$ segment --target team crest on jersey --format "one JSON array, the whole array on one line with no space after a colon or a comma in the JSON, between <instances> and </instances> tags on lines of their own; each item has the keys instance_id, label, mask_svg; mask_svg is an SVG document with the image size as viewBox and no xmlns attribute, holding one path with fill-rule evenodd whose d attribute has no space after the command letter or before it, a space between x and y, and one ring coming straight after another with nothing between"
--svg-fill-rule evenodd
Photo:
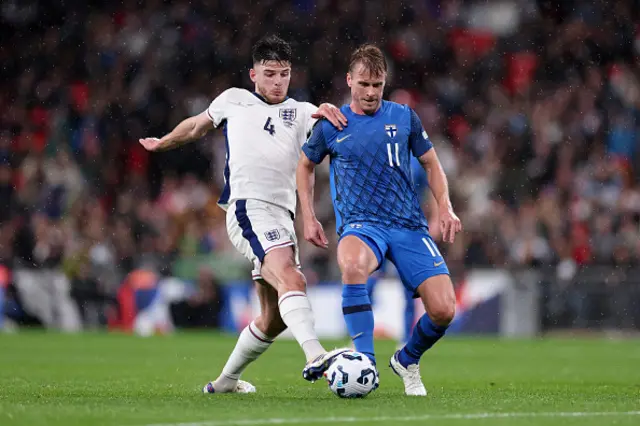
<instances>
[{"instance_id":1,"label":"team crest on jersey","mask_svg":"<svg viewBox=\"0 0 640 426\"><path fill-rule=\"evenodd\" d=\"M264 233L267 240L268 241L272 242L280 239L280 235L278 230L277 229L273 229Z\"/></svg>"},{"instance_id":2,"label":"team crest on jersey","mask_svg":"<svg viewBox=\"0 0 640 426\"><path fill-rule=\"evenodd\" d=\"M387 124L389 125L385 125L385 130L389 137L393 138L396 136L397 132L397 126L394 124Z\"/></svg>"},{"instance_id":3,"label":"team crest on jersey","mask_svg":"<svg viewBox=\"0 0 640 426\"><path fill-rule=\"evenodd\" d=\"M279 115L280 117L283 121L286 126L289 127L293 126L295 120L297 115L297 111L296 108L281 108L279 111Z\"/></svg>"}]
</instances>

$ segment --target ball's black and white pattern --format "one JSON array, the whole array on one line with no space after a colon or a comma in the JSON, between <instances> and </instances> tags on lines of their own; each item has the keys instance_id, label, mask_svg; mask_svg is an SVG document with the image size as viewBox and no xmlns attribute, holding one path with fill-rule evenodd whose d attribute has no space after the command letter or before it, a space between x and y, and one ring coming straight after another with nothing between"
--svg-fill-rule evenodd
<instances>
[{"instance_id":1,"label":"ball's black and white pattern","mask_svg":"<svg viewBox=\"0 0 640 426\"><path fill-rule=\"evenodd\" d=\"M333 393L342 398L356 398L365 396L378 387L379 381L378 373L376 368L367 356L358 352L351 351L340 354L325 373L329 387Z\"/></svg>"}]
</instances>

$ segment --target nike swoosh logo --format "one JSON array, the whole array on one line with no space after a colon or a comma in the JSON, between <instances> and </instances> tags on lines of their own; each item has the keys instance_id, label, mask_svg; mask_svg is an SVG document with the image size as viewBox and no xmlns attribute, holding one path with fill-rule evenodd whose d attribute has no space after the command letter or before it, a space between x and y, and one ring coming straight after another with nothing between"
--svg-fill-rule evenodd
<instances>
[{"instance_id":1,"label":"nike swoosh logo","mask_svg":"<svg viewBox=\"0 0 640 426\"><path fill-rule=\"evenodd\" d=\"M351 136L351 134L347 135L341 138L337 138L336 142L339 143L340 143L345 140Z\"/></svg>"},{"instance_id":2,"label":"nike swoosh logo","mask_svg":"<svg viewBox=\"0 0 640 426\"><path fill-rule=\"evenodd\" d=\"M365 333L363 332L357 334L353 336L352 335L352 340L354 340L360 337Z\"/></svg>"},{"instance_id":3,"label":"nike swoosh logo","mask_svg":"<svg viewBox=\"0 0 640 426\"><path fill-rule=\"evenodd\" d=\"M439 261L441 262L434 262L434 267L438 267L444 263L444 261Z\"/></svg>"}]
</instances>

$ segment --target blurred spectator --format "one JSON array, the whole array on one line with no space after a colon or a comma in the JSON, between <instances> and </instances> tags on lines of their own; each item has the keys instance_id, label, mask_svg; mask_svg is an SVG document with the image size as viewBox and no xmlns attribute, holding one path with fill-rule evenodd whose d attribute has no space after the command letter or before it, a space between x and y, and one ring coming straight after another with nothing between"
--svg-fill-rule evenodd
<instances>
[{"instance_id":1,"label":"blurred spectator","mask_svg":"<svg viewBox=\"0 0 640 426\"><path fill-rule=\"evenodd\" d=\"M75 277L71 280L71 295L77 305L85 327L94 328L106 325L106 312L107 306L112 301L105 293L96 279L90 274L89 265L85 263L80 266Z\"/></svg>"},{"instance_id":2,"label":"blurred spectator","mask_svg":"<svg viewBox=\"0 0 640 426\"><path fill-rule=\"evenodd\" d=\"M12 180L12 169L10 164L4 160L0 160L0 224L7 222L12 217L15 204L15 191Z\"/></svg>"},{"instance_id":3,"label":"blurred spectator","mask_svg":"<svg viewBox=\"0 0 640 426\"><path fill-rule=\"evenodd\" d=\"M179 328L215 328L219 326L220 322L220 314L222 306L220 296L220 286L212 271L205 267L201 267L199 271L194 294L190 296L187 300L175 302L170 305L171 315L175 326Z\"/></svg>"}]
</instances>

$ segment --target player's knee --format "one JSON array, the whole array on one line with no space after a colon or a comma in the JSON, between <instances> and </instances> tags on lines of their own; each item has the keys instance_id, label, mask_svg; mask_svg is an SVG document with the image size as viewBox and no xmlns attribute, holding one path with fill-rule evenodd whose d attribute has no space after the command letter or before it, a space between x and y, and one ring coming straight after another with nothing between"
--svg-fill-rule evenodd
<instances>
[{"instance_id":1,"label":"player's knee","mask_svg":"<svg viewBox=\"0 0 640 426\"><path fill-rule=\"evenodd\" d=\"M343 283L348 284L359 284L366 283L369 277L369 273L367 269L364 265L358 263L354 263L344 262L341 266L342 279Z\"/></svg>"},{"instance_id":2,"label":"player's knee","mask_svg":"<svg viewBox=\"0 0 640 426\"><path fill-rule=\"evenodd\" d=\"M299 268L293 265L288 265L279 272L279 282L278 293L283 294L290 291L306 291L306 280Z\"/></svg>"},{"instance_id":3,"label":"player's knee","mask_svg":"<svg viewBox=\"0 0 640 426\"><path fill-rule=\"evenodd\" d=\"M433 323L439 326L444 327L448 326L452 322L455 315L455 303L442 303L437 305L430 308L428 314Z\"/></svg>"},{"instance_id":4,"label":"player's knee","mask_svg":"<svg viewBox=\"0 0 640 426\"><path fill-rule=\"evenodd\" d=\"M287 291L304 291L306 287L306 280L296 264L293 250L289 247L274 249L266 255L262 263L261 274L270 284L276 288L280 295Z\"/></svg>"}]
</instances>

